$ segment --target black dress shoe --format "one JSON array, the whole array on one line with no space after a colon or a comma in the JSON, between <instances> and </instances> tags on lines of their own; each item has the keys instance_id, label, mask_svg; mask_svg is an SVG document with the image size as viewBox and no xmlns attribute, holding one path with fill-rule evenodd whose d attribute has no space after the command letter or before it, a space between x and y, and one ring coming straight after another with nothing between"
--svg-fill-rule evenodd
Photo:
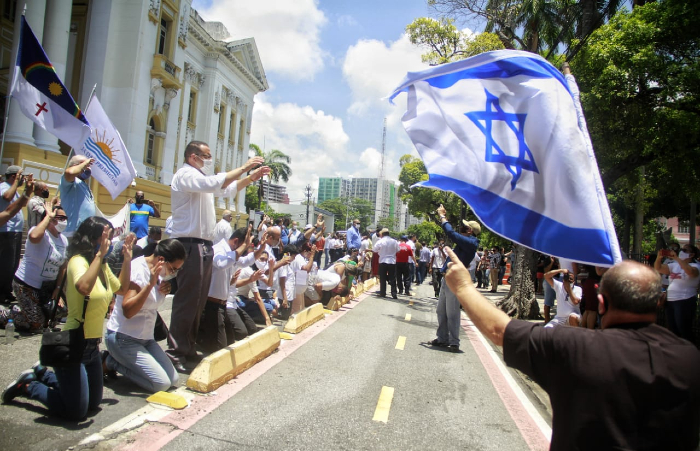
<instances>
[{"instance_id":1,"label":"black dress shoe","mask_svg":"<svg viewBox=\"0 0 700 451\"><path fill-rule=\"evenodd\" d=\"M398 296L396 294L392 294L392 298L394 299L398 299Z\"/></svg>"}]
</instances>

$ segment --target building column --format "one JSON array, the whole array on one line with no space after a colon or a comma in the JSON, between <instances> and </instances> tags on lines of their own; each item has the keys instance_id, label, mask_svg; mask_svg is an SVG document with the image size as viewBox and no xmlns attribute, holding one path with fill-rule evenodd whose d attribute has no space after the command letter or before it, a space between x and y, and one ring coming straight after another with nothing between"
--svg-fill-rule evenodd
<instances>
[{"instance_id":1,"label":"building column","mask_svg":"<svg viewBox=\"0 0 700 451\"><path fill-rule=\"evenodd\" d=\"M34 123L23 114L16 101L11 101L5 136L6 142L14 142L23 144L34 145L33 131ZM35 0L27 7L25 16L28 23L40 43L43 37L44 21L46 6L46 0ZM15 64L17 57L17 50L19 41L21 18L23 9L18 2L15 20L13 47L10 70L14 77Z\"/></svg>"},{"instance_id":2,"label":"building column","mask_svg":"<svg viewBox=\"0 0 700 451\"><path fill-rule=\"evenodd\" d=\"M46 19L44 24L43 43L43 47L59 78L65 83L64 79L66 67L72 6L72 0L51 0L46 7ZM41 149L56 152L60 152L57 138L53 135L42 128L35 124L34 127L34 134L35 145Z\"/></svg>"}]
</instances>

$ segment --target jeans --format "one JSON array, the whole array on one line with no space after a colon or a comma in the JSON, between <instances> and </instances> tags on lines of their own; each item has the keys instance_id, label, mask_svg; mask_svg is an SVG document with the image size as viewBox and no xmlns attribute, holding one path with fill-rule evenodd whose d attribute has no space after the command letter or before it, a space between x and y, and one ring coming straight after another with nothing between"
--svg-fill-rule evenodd
<instances>
[{"instance_id":1,"label":"jeans","mask_svg":"<svg viewBox=\"0 0 700 451\"><path fill-rule=\"evenodd\" d=\"M419 285L423 283L426 277L427 271L427 266L429 262L421 261L419 261L419 264L417 274L417 284Z\"/></svg>"},{"instance_id":2,"label":"jeans","mask_svg":"<svg viewBox=\"0 0 700 451\"><path fill-rule=\"evenodd\" d=\"M254 298L250 299L240 296L239 298L243 304L243 309L255 323L264 324L266 323L258 304ZM272 292L270 291L260 289L259 292L263 300L263 303L269 317L277 306L270 297Z\"/></svg>"},{"instance_id":3,"label":"jeans","mask_svg":"<svg viewBox=\"0 0 700 451\"><path fill-rule=\"evenodd\" d=\"M507 266L501 266L499 267L498 278L498 284L501 285L503 284L503 279L505 275L506 267Z\"/></svg>"},{"instance_id":4,"label":"jeans","mask_svg":"<svg viewBox=\"0 0 700 451\"><path fill-rule=\"evenodd\" d=\"M29 384L27 390L29 398L40 402L48 408L49 414L71 420L82 420L88 412L96 410L101 402L103 390L103 377L101 356L99 350L98 339L88 339L81 363L73 366L56 368L52 371L46 371L41 381L34 381Z\"/></svg>"},{"instance_id":5,"label":"jeans","mask_svg":"<svg viewBox=\"0 0 700 451\"><path fill-rule=\"evenodd\" d=\"M696 313L697 295L687 299L666 302L666 313L668 324L668 329L680 337L693 342L693 334L692 325Z\"/></svg>"},{"instance_id":6,"label":"jeans","mask_svg":"<svg viewBox=\"0 0 700 451\"><path fill-rule=\"evenodd\" d=\"M416 279L416 267L415 263L409 262L409 273L410 281L415 281Z\"/></svg>"},{"instance_id":7,"label":"jeans","mask_svg":"<svg viewBox=\"0 0 700 451\"><path fill-rule=\"evenodd\" d=\"M452 293L447 284L442 284L437 307L438 326L437 333L438 342L459 346L460 341L459 337L460 325L460 306L456 295Z\"/></svg>"},{"instance_id":8,"label":"jeans","mask_svg":"<svg viewBox=\"0 0 700 451\"><path fill-rule=\"evenodd\" d=\"M178 374L169 358L155 340L138 339L115 331L107 330L105 342L106 347L110 354L106 361L107 369L115 370L150 393L161 391L166 391L172 386L176 385L178 381Z\"/></svg>"}]
</instances>

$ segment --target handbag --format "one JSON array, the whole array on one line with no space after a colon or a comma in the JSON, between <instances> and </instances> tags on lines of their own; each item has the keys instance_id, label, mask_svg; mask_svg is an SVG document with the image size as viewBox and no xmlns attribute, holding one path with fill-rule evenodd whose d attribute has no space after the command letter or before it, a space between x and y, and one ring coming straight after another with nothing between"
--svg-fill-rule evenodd
<instances>
[{"instance_id":1,"label":"handbag","mask_svg":"<svg viewBox=\"0 0 700 451\"><path fill-rule=\"evenodd\" d=\"M42 335L41 346L39 352L40 363L45 366L58 367L63 367L72 366L80 363L86 346L86 342L84 334L84 320L87 307L90 297L85 295L82 319L79 323L79 327L74 329L57 332L46 332Z\"/></svg>"},{"instance_id":2,"label":"handbag","mask_svg":"<svg viewBox=\"0 0 700 451\"><path fill-rule=\"evenodd\" d=\"M155 322L153 335L155 341L160 341L164 340L168 338L169 332L168 328L159 313L157 313L157 317Z\"/></svg>"}]
</instances>

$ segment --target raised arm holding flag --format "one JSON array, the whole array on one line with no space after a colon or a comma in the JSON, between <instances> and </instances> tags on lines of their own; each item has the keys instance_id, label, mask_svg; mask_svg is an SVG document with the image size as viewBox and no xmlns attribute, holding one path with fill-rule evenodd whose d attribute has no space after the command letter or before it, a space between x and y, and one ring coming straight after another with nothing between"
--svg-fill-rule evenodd
<instances>
[{"instance_id":1,"label":"raised arm holding flag","mask_svg":"<svg viewBox=\"0 0 700 451\"><path fill-rule=\"evenodd\" d=\"M408 95L408 106L402 122L425 164L430 179L419 185L453 192L463 198L487 227L501 236L543 253L599 266L610 266L621 258L617 239L585 124L577 115L574 91L563 75L542 57L528 52L505 50L484 53L471 58L409 74L392 95L391 100L404 90Z\"/></svg>"}]
</instances>

